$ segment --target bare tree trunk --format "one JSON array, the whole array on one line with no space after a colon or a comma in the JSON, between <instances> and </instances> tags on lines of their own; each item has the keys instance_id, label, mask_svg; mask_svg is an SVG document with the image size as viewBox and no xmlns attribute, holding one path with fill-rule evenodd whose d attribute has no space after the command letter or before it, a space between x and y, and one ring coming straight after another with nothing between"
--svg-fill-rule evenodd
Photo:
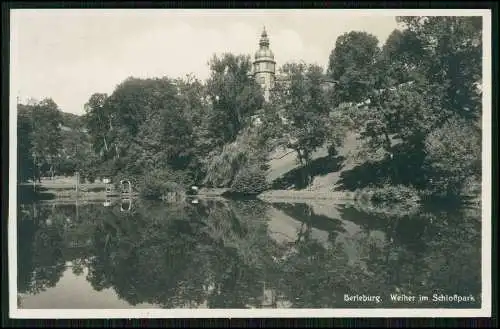
<instances>
[{"instance_id":1,"label":"bare tree trunk","mask_svg":"<svg viewBox=\"0 0 500 329\"><path fill-rule=\"evenodd\" d=\"M394 158L393 159L394 156L392 148L392 143L389 137L387 132L384 132L386 147L386 149L389 153L392 171L393 177L396 183L397 183L398 179L398 174L397 169L395 165Z\"/></svg>"},{"instance_id":2,"label":"bare tree trunk","mask_svg":"<svg viewBox=\"0 0 500 329\"><path fill-rule=\"evenodd\" d=\"M304 178L306 186L304 187L309 187L309 186L311 182L310 165L311 161L310 160L310 156L309 152L305 151L304 151L302 155L303 161L303 166Z\"/></svg>"},{"instance_id":3,"label":"bare tree trunk","mask_svg":"<svg viewBox=\"0 0 500 329\"><path fill-rule=\"evenodd\" d=\"M306 175L307 176L306 172L307 168L306 169L306 164L304 161L304 156L301 151L300 149L296 149L297 154L300 164L300 168L301 178L302 182L300 183L307 185L308 184Z\"/></svg>"},{"instance_id":4,"label":"bare tree trunk","mask_svg":"<svg viewBox=\"0 0 500 329\"><path fill-rule=\"evenodd\" d=\"M305 164L304 169L306 177L306 187L310 187L309 186L311 183L311 176L310 167L311 161L309 161L309 157L308 156L305 160Z\"/></svg>"},{"instance_id":5,"label":"bare tree trunk","mask_svg":"<svg viewBox=\"0 0 500 329\"><path fill-rule=\"evenodd\" d=\"M302 237L304 236L304 232L303 232L305 224L305 222L301 222L301 226L299 231L297 235L297 240L296 238L295 244L299 243L300 242Z\"/></svg>"},{"instance_id":6,"label":"bare tree trunk","mask_svg":"<svg viewBox=\"0 0 500 329\"><path fill-rule=\"evenodd\" d=\"M37 217L38 213L37 215L37 209L35 203L32 203L33 215L33 219L35 222L36 223L37 223L38 215Z\"/></svg>"},{"instance_id":7,"label":"bare tree trunk","mask_svg":"<svg viewBox=\"0 0 500 329\"><path fill-rule=\"evenodd\" d=\"M384 132L385 142L386 146L385 147L388 152L392 154L392 143L387 132Z\"/></svg>"},{"instance_id":8,"label":"bare tree trunk","mask_svg":"<svg viewBox=\"0 0 500 329\"><path fill-rule=\"evenodd\" d=\"M33 189L36 190L36 161L34 156L33 159Z\"/></svg>"}]
</instances>

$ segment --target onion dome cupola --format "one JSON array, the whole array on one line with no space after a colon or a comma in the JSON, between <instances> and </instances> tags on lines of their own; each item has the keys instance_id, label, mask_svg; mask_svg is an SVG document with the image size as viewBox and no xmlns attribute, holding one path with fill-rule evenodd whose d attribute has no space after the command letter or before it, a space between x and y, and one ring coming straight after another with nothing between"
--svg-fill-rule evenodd
<instances>
[{"instance_id":1,"label":"onion dome cupola","mask_svg":"<svg viewBox=\"0 0 500 329\"><path fill-rule=\"evenodd\" d=\"M264 71L272 71L274 74L275 68L275 64L274 55L269 46L270 44L267 32L264 27L259 43L260 48L255 52L254 70L255 72ZM268 63L274 65L257 65L260 63Z\"/></svg>"}]
</instances>

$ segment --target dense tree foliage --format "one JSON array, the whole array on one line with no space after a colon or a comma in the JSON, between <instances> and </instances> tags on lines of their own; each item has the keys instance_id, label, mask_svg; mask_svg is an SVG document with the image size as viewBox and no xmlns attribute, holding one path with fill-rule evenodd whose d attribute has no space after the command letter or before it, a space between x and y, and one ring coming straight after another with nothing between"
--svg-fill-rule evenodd
<instances>
[{"instance_id":1,"label":"dense tree foliage","mask_svg":"<svg viewBox=\"0 0 500 329\"><path fill-rule=\"evenodd\" d=\"M459 194L461 189L465 187L465 183L471 179L478 185L481 180L481 160L482 156L481 149L481 133L480 129L463 119L451 118L443 124L440 128L435 130L428 134L425 141L426 163L429 166L428 171L432 173L431 182L431 188L450 194Z\"/></svg>"},{"instance_id":2,"label":"dense tree foliage","mask_svg":"<svg viewBox=\"0 0 500 329\"><path fill-rule=\"evenodd\" d=\"M447 112L455 113L461 116L470 117L477 117L481 115L481 93L480 88L482 81L481 75L482 69L482 17L454 17L432 16L430 17L402 17L398 19L408 31L407 35L422 45L415 50L421 57L421 64L418 69L424 74L429 86L440 97L443 110Z\"/></svg>"},{"instance_id":3,"label":"dense tree foliage","mask_svg":"<svg viewBox=\"0 0 500 329\"><path fill-rule=\"evenodd\" d=\"M39 179L42 172L48 171L51 176L56 168L60 161L62 146L61 125L62 127L62 113L55 102L52 99L48 98L29 105L18 104L18 139L20 148L18 152L18 159L20 163L19 178L24 181L29 177L35 177L35 179Z\"/></svg>"},{"instance_id":4,"label":"dense tree foliage","mask_svg":"<svg viewBox=\"0 0 500 329\"><path fill-rule=\"evenodd\" d=\"M94 150L99 156L100 171L110 176L127 176L140 184L146 173L160 170L185 172L192 182L207 181L207 172L230 145L234 143L245 127L249 127L251 117L262 105L263 99L259 86L249 77L250 61L248 57L225 54L221 58L215 57L209 63L212 74L205 84L191 76L181 79L145 79L129 78L118 86L111 95L93 94L86 106L86 122ZM233 176L224 171L223 175L230 178L221 185L229 186ZM224 168L225 159L219 168Z\"/></svg>"},{"instance_id":5,"label":"dense tree foliage","mask_svg":"<svg viewBox=\"0 0 500 329\"><path fill-rule=\"evenodd\" d=\"M380 50L378 47L378 40L374 35L364 32L353 31L342 35L336 40L335 46L330 55L328 69L329 74L337 83L335 97L337 101L346 101L358 103L365 100L368 92L374 88L377 79L376 64Z\"/></svg>"},{"instance_id":6,"label":"dense tree foliage","mask_svg":"<svg viewBox=\"0 0 500 329\"><path fill-rule=\"evenodd\" d=\"M344 122L332 106L329 89L325 87L325 76L322 68L316 65L308 65L301 63L287 63L281 69L281 77L277 82L271 96L270 110L264 116L264 121L261 128L262 132L263 143L270 143L275 147L284 147L296 151L298 162L303 166L305 182L309 181L309 167L312 153L317 149L326 144L335 147L342 143L345 131Z\"/></svg>"},{"instance_id":7,"label":"dense tree foliage","mask_svg":"<svg viewBox=\"0 0 500 329\"><path fill-rule=\"evenodd\" d=\"M131 179L135 186L145 186L162 177L169 177L182 187L192 183L215 187L239 186L241 190L254 189L238 185L249 180L248 171L265 175L269 154L279 148L295 150L304 178L304 186L310 184L312 153L325 147L334 155L348 132L356 134L361 142L360 152L365 166L383 167L378 184L406 185L438 193L460 194L466 181L480 181L479 151L480 147L481 121L481 17L399 17L400 28L393 31L381 47L376 37L367 32L351 31L337 38L325 73L321 66L302 63L286 63L280 68L269 102L265 102L262 91L251 75L250 56L227 54L209 60L210 76L205 82L190 76L174 79L169 77L142 79L131 77L120 83L111 94L94 93L85 105L84 119L61 113L54 101L48 99L29 105L20 105L18 118L19 148L19 180L23 181L43 174L57 172L68 175L78 170L85 178L110 177L117 181L121 178ZM159 182L149 186L154 190L163 184Z\"/></svg>"},{"instance_id":8,"label":"dense tree foliage","mask_svg":"<svg viewBox=\"0 0 500 329\"><path fill-rule=\"evenodd\" d=\"M34 179L34 160L32 156L32 138L33 124L30 111L21 105L22 106L18 106L17 127L17 178L19 182L23 182L29 179Z\"/></svg>"},{"instance_id":9,"label":"dense tree foliage","mask_svg":"<svg viewBox=\"0 0 500 329\"><path fill-rule=\"evenodd\" d=\"M85 129L85 124L81 117L68 113L62 112L51 99L46 99L39 102L35 101L24 104L18 104L18 182L24 182L35 179L39 180L42 175L49 176L57 175L70 176L74 175L75 171L80 171L83 178L95 176L95 169L93 168L96 158L91 148L90 136Z\"/></svg>"},{"instance_id":10,"label":"dense tree foliage","mask_svg":"<svg viewBox=\"0 0 500 329\"><path fill-rule=\"evenodd\" d=\"M211 75L207 83L207 90L208 96L212 104L212 109L209 119L209 127L212 137L218 145L223 145L224 143L233 142L240 131L249 121L253 114L262 107L264 99L262 93L258 84L249 76L252 64L249 56L237 56L230 54L224 54L221 58L215 57L209 62L211 71Z\"/></svg>"},{"instance_id":11,"label":"dense tree foliage","mask_svg":"<svg viewBox=\"0 0 500 329\"><path fill-rule=\"evenodd\" d=\"M369 162L383 161L388 170L387 180L394 184L403 184L416 186L421 189L430 189L437 193L460 194L466 177L480 182L479 152L481 148L480 140L481 96L481 18L473 17L400 17L401 29L393 31L379 52L372 52L377 60L371 63L373 77L365 77L373 82L360 98L355 99L342 93L343 84L339 85L340 91L337 95L340 106L344 108L363 144L364 159ZM359 44L344 44L332 53L358 54ZM330 67L333 75L337 66L337 75L345 73L339 65L332 65L339 57L332 55ZM364 76L368 74L361 65L358 73ZM452 150L452 144L447 139L462 146ZM462 162L460 170L451 161ZM442 161L446 151L449 162ZM351 34L347 34L338 40L345 40ZM355 106L343 105L358 102ZM468 157L463 149L467 149ZM367 48L370 43L366 41Z\"/></svg>"}]
</instances>

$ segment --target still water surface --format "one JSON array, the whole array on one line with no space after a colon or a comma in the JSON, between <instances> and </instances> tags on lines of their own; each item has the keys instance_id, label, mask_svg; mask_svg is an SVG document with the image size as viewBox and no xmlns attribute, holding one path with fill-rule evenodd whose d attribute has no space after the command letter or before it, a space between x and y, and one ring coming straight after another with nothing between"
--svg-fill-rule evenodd
<instances>
[{"instance_id":1,"label":"still water surface","mask_svg":"<svg viewBox=\"0 0 500 329\"><path fill-rule=\"evenodd\" d=\"M476 209L460 208L444 211L425 211L409 216L375 215L344 204L320 203L266 203L256 200L201 200L197 203L181 202L172 204L137 200L125 205L118 200L111 204L78 202L61 204L55 203L31 202L19 204L18 213L18 307L42 309L142 308L300 308L448 307L479 308L481 288L481 244L480 211ZM471 297L476 301L461 302L445 301L441 295ZM391 295L415 296L415 301L391 301ZM379 300L356 301L356 297L379 296ZM441 301L433 301L434 293Z\"/></svg>"}]
</instances>

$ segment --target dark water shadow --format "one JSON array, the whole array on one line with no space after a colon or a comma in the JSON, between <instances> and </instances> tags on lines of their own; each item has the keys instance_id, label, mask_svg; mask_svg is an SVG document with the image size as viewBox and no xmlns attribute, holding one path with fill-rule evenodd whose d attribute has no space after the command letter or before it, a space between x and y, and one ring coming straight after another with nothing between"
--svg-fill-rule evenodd
<instances>
[{"instance_id":1,"label":"dark water shadow","mask_svg":"<svg viewBox=\"0 0 500 329\"><path fill-rule=\"evenodd\" d=\"M31 185L24 184L17 186L17 198L19 203L37 201L54 200L57 198L59 191L65 194L70 193L75 191L75 187L68 187L53 189L37 185L35 188ZM93 193L106 191L104 187L83 187L79 192L81 196L88 192Z\"/></svg>"},{"instance_id":2,"label":"dark water shadow","mask_svg":"<svg viewBox=\"0 0 500 329\"><path fill-rule=\"evenodd\" d=\"M18 203L35 201L44 200L52 200L56 198L56 194L52 192L45 188L41 188L40 186L36 186L35 188L31 185L17 185L17 197Z\"/></svg>"},{"instance_id":3,"label":"dark water shadow","mask_svg":"<svg viewBox=\"0 0 500 329\"><path fill-rule=\"evenodd\" d=\"M239 201L244 201L249 200L247 201L259 200L261 200L257 198L258 194L251 194L235 192L227 191L223 193L222 192L221 197L224 198L228 200Z\"/></svg>"},{"instance_id":4,"label":"dark water shadow","mask_svg":"<svg viewBox=\"0 0 500 329\"><path fill-rule=\"evenodd\" d=\"M330 241L334 240L335 236L346 231L342 223L338 218L334 218L323 215L316 214L311 206L305 203L272 203L273 207L283 212L294 219L305 224L308 228L314 228L323 231L328 232Z\"/></svg>"},{"instance_id":5,"label":"dark water shadow","mask_svg":"<svg viewBox=\"0 0 500 329\"><path fill-rule=\"evenodd\" d=\"M368 231L380 231L384 232L391 243L402 246L417 254L424 254L427 250L427 246L424 242L424 236L428 235L431 231L435 229L425 215L419 213L410 215L391 216L371 213L363 211L351 206L342 205L339 210L343 219L354 223Z\"/></svg>"}]
</instances>

